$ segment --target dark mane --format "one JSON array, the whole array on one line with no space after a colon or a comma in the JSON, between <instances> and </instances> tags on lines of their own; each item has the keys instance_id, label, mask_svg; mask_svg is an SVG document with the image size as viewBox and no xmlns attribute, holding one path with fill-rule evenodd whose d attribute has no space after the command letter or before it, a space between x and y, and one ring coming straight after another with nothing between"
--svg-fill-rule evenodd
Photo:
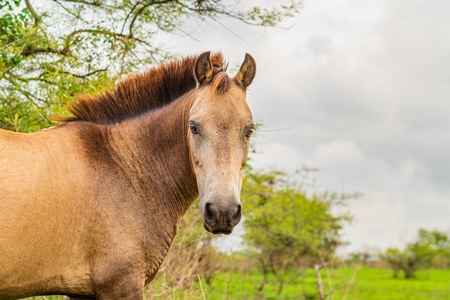
<instances>
[{"instance_id":1,"label":"dark mane","mask_svg":"<svg viewBox=\"0 0 450 300\"><path fill-rule=\"evenodd\" d=\"M150 110L158 108L170 103L192 89L196 87L196 82L193 71L197 56L190 56L180 60L176 60L156 66L141 74L136 74L129 77L120 82L110 91L106 91L96 96L86 95L87 94L78 95L76 99L67 109L73 116L59 118L63 122L82 121L88 121L98 123L107 123L122 120ZM214 76L225 71L226 67L221 53L211 55L211 61L214 67ZM225 76L217 76L224 84L215 84L220 90L223 86L227 86L228 77L225 73Z\"/></svg>"}]
</instances>

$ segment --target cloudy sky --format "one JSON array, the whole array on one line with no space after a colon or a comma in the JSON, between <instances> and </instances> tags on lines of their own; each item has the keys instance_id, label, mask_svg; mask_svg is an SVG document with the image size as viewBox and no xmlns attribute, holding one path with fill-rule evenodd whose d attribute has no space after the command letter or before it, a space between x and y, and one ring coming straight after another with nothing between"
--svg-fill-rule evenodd
<instances>
[{"instance_id":1,"label":"cloudy sky","mask_svg":"<svg viewBox=\"0 0 450 300\"><path fill-rule=\"evenodd\" d=\"M193 38L171 36L164 39L167 48L182 54L191 54L206 50L222 50L232 66L239 65L247 51L255 58L258 66L257 75L247 96L256 120L265 122L256 139L257 154L253 156L255 166L267 168L275 167L290 172L304 165L321 169L315 176L319 188L340 192L359 192L364 195L348 204L355 217L354 223L345 229L345 237L351 244L347 250L358 250L365 246L383 247L398 245L414 235L418 228L450 230L450 77L450 0L306 0L299 15L282 25L291 29L254 28L235 21L223 19L219 23L211 21L189 24L185 29L192 33ZM252 1L257 5L275 4L279 1Z\"/></svg>"}]
</instances>

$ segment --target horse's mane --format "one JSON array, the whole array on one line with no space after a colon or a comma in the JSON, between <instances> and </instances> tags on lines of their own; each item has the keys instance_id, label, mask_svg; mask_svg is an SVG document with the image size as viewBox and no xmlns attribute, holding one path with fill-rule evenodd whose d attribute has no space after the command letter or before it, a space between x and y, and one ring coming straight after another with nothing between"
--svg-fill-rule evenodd
<instances>
[{"instance_id":1,"label":"horse's mane","mask_svg":"<svg viewBox=\"0 0 450 300\"><path fill-rule=\"evenodd\" d=\"M96 96L85 94L78 95L73 103L69 105L68 110L73 116L59 118L59 120L64 122L81 121L86 121L98 123L108 123L125 119L153 109L159 108L170 103L192 89L196 87L196 81L194 75L194 68L196 60L198 56L190 56L182 59L168 62L152 68L143 73L133 75L119 82L112 90L103 92ZM224 71L227 69L221 53L216 53L210 56L214 69L214 75L219 81L213 80L214 89L226 87L229 83L228 77ZM215 75L222 73L219 77Z\"/></svg>"}]
</instances>

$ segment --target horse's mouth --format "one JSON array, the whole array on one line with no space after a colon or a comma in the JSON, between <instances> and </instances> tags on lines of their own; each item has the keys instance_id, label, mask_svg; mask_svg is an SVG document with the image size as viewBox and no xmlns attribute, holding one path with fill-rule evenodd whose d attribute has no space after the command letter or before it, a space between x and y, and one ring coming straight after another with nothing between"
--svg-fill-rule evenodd
<instances>
[{"instance_id":1,"label":"horse's mouth","mask_svg":"<svg viewBox=\"0 0 450 300\"><path fill-rule=\"evenodd\" d=\"M214 228L204 222L204 226L205 230L206 230L211 233L216 234L223 234L228 235L232 233L233 229L232 225L227 228L213 226L216 228Z\"/></svg>"}]
</instances>

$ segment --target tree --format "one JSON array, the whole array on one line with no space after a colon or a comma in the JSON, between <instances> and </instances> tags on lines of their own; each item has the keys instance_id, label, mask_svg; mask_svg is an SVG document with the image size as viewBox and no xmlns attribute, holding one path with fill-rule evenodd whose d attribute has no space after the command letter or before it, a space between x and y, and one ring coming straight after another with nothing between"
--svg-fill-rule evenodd
<instances>
[{"instance_id":1,"label":"tree","mask_svg":"<svg viewBox=\"0 0 450 300\"><path fill-rule=\"evenodd\" d=\"M403 271L405 279L413 278L415 273L418 269L423 268L429 265L431 257L431 254L426 247L424 247L416 243L408 243L403 251L396 248L388 248L385 252L381 254L381 258L390 266L393 271L393 277L397 279L399 271Z\"/></svg>"},{"instance_id":2,"label":"tree","mask_svg":"<svg viewBox=\"0 0 450 300\"><path fill-rule=\"evenodd\" d=\"M315 264L324 265L330 261L334 254L337 247L342 244L341 232L343 225L351 220L349 213L345 211L338 213L336 209L343 206L347 199L355 197L357 195L341 195L326 193L308 195L301 182L290 180L287 174L277 171L266 173L250 171L244 180L242 196L245 214L245 233L244 237L252 254L258 258L264 278L259 288L262 292L268 273L272 271L278 282L278 290L280 294L285 283L299 276L302 270Z\"/></svg>"},{"instance_id":3,"label":"tree","mask_svg":"<svg viewBox=\"0 0 450 300\"><path fill-rule=\"evenodd\" d=\"M418 240L421 245L426 245L432 255L431 266L437 268L450 268L450 233L437 230L433 230L419 229L418 234Z\"/></svg>"},{"instance_id":4,"label":"tree","mask_svg":"<svg viewBox=\"0 0 450 300\"><path fill-rule=\"evenodd\" d=\"M79 93L95 93L111 85L120 77L173 56L154 42L159 32L185 33L182 26L189 17L199 20L210 19L217 21L224 17L237 19L247 24L261 26L274 26L284 19L292 16L299 10L300 2L292 0L289 4L270 8L254 7L239 9L239 5L232 1L206 0L43 0L41 6L34 7L29 0L0 0L0 113L0 127L24 131L32 131L52 125L49 117L56 112L61 113L61 106Z\"/></svg>"},{"instance_id":5,"label":"tree","mask_svg":"<svg viewBox=\"0 0 450 300\"><path fill-rule=\"evenodd\" d=\"M390 266L393 271L393 277L398 277L398 274L401 270L404 274L404 278L413 278L417 270L428 267L433 266L433 261L436 267L438 261L441 265L445 261L445 267L448 263L448 259L450 256L450 239L448 234L435 230L430 231L423 229L419 229L415 240L406 244L403 250L396 248L389 248L380 255L381 259L385 261Z\"/></svg>"}]
</instances>

